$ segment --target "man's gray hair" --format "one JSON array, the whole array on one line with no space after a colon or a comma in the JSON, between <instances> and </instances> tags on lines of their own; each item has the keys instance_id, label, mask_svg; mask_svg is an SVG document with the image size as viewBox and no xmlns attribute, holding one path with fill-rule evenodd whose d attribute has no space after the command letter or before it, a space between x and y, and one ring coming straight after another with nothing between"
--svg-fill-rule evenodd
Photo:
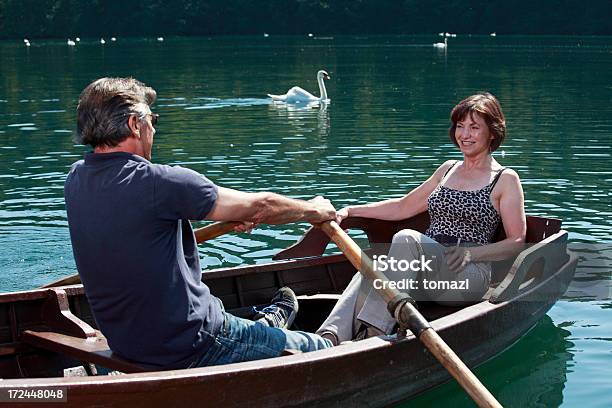
<instances>
[{"instance_id":1,"label":"man's gray hair","mask_svg":"<svg viewBox=\"0 0 612 408\"><path fill-rule=\"evenodd\" d=\"M77 110L77 125L76 142L84 145L114 147L127 138L131 132L128 125L129 116L136 115L141 119L151 112L149 107L156 101L156 93L154 89L133 78L100 78L87 86L80 95Z\"/></svg>"}]
</instances>

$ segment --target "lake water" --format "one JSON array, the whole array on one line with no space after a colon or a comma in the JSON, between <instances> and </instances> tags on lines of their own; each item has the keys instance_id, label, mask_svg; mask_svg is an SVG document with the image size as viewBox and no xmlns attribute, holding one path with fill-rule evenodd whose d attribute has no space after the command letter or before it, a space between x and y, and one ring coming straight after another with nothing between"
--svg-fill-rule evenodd
<instances>
[{"instance_id":1,"label":"lake water","mask_svg":"<svg viewBox=\"0 0 612 408\"><path fill-rule=\"evenodd\" d=\"M495 159L517 171L523 180L528 214L559 217L583 260L578 267L576 284L551 310L546 318L509 350L478 368L477 373L506 407L608 406L612 404L611 242L612 212L612 47L609 37L453 37L446 52L430 46L440 38L433 36L304 38L294 37L168 38L163 43L148 39L120 40L103 46L93 39L68 48L64 41L34 41L28 49L19 40L0 43L0 291L27 290L75 272L63 202L63 181L71 163L81 158L86 149L71 142L78 93L93 79L103 76L133 76L156 88L159 98L153 110L161 115L153 153L154 162L183 165L203 173L220 185L248 191L270 190L301 199L320 194L332 199L337 207L400 196L426 179L441 162L461 156L447 136L449 111L457 101L482 89L494 93L502 103L508 124L508 138ZM267 262L275 252L296 240L306 228L304 224L259 228L249 235L228 235L201 246L202 265L207 268ZM327 107L299 108L271 104L266 93L283 93L296 84L317 94L316 70L327 69L333 78L326 83L331 102ZM404 406L471 406L469 398L450 382L415 399Z\"/></svg>"}]
</instances>

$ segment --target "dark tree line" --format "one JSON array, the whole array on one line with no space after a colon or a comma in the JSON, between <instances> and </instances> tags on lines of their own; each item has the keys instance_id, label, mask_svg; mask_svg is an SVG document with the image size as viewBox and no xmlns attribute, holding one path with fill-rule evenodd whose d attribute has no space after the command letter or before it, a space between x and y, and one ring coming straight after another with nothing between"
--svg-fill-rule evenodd
<instances>
[{"instance_id":1,"label":"dark tree line","mask_svg":"<svg viewBox=\"0 0 612 408\"><path fill-rule=\"evenodd\" d=\"M447 31L458 33L487 34L491 32L510 34L612 35L612 0L606 0L423 0L153 0L149 1L123 0L0 0L0 38L61 38L77 36L221 35L234 34L303 34L311 32L319 34L423 34Z\"/></svg>"}]
</instances>

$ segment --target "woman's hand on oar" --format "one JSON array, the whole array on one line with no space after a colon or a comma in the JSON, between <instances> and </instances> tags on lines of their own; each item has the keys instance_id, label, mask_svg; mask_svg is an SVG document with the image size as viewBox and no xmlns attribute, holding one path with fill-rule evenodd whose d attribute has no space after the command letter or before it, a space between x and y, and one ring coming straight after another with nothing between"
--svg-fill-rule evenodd
<instances>
[{"instance_id":1,"label":"woman's hand on oar","mask_svg":"<svg viewBox=\"0 0 612 408\"><path fill-rule=\"evenodd\" d=\"M240 232L250 232L251 229L255 227L256 224L231 221L226 222L216 222L197 229L194 232L196 238L196 242L199 243L216 238L220 236L233 231ZM81 283L79 275L75 274L50 283L40 287L43 288L48 288L60 286L73 285Z\"/></svg>"},{"instance_id":2,"label":"woman's hand on oar","mask_svg":"<svg viewBox=\"0 0 612 408\"><path fill-rule=\"evenodd\" d=\"M411 302L411 298L396 289L392 289L386 284L379 291L386 303L392 302L394 314L401 326L408 327L415 335L458 382L477 404L481 407L502 407L495 398L434 330ZM360 248L339 226L335 221L329 221L318 225L335 243L357 270L370 280L381 279L386 283L387 279L382 272L375 270L369 257L362 252Z\"/></svg>"}]
</instances>

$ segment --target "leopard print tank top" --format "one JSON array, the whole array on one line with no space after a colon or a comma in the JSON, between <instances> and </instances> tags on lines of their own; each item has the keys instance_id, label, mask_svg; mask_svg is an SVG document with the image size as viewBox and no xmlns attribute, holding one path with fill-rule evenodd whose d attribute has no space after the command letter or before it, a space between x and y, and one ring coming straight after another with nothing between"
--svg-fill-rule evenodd
<instances>
[{"instance_id":1,"label":"leopard print tank top","mask_svg":"<svg viewBox=\"0 0 612 408\"><path fill-rule=\"evenodd\" d=\"M455 244L458 238L463 242L469 242L483 245L492 242L502 218L492 204L490 198L491 193L501 174L506 168L502 168L497 173L491 183L481 189L473 191L456 190L443 186L441 182L431 194L428 199L428 211L431 220L430 225L425 234L431 238L443 244ZM456 161L447 171L442 178L443 181L448 173L457 163Z\"/></svg>"}]
</instances>

